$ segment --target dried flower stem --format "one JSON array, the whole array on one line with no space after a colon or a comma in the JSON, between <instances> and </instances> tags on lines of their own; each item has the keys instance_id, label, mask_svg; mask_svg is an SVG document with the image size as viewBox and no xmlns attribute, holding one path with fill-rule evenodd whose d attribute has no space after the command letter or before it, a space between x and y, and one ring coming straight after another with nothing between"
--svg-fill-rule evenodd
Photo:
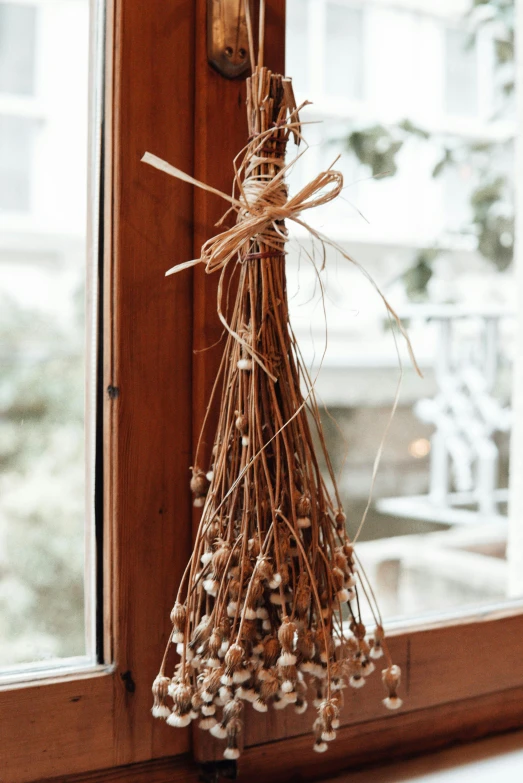
<instances>
[{"instance_id":1,"label":"dried flower stem","mask_svg":"<svg viewBox=\"0 0 523 783\"><path fill-rule=\"evenodd\" d=\"M301 128L290 82L258 65L247 82L247 111L250 141L241 160L235 162L235 192L229 200L237 214L237 224L206 243L201 252L208 272L220 271L217 311L227 331L223 357L209 408L221 387L220 412L209 473L200 465L200 436L191 483L196 505L204 505L192 556L182 579L172 614L173 631L154 689L154 714L179 727L198 717L201 727L226 740L225 758L238 758L243 701L251 701L258 712L294 704L299 714L307 708L307 676L316 690L315 749L322 753L336 734L342 690L348 683L359 688L374 668L373 657L388 656L383 678L388 695L383 704L393 710L399 707L400 671L390 660L375 599L362 568L357 569L332 465L328 456L313 385L304 365L289 320L285 269L286 217L299 222L302 210L330 200L340 192L344 180L337 171L324 172L292 199L285 185L285 148L291 134L300 139ZM238 285L228 319L224 272L228 264L233 263ZM368 641L362 619L359 595L367 600L376 622L375 638ZM328 491L314 449L312 427L316 431L333 488L333 499ZM165 677L167 654L173 644L180 658L171 679ZM149 156L149 162L197 185L194 180ZM167 695L174 700L171 713L166 706ZM343 625L343 616L349 617L349 630ZM258 58L264 58L261 38ZM223 707L221 718L215 707Z\"/></svg>"}]
</instances>

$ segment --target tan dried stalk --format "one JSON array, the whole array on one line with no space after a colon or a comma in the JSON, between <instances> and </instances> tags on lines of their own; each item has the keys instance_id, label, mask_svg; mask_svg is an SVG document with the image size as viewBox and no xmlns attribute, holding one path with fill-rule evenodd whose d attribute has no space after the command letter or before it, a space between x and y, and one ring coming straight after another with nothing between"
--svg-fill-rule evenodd
<instances>
[{"instance_id":1,"label":"tan dried stalk","mask_svg":"<svg viewBox=\"0 0 523 783\"><path fill-rule=\"evenodd\" d=\"M387 664L383 677L388 694L384 706L394 709L401 705L397 692L401 672L390 660L372 593L357 570L332 466L328 457L313 387L301 359L289 320L285 268L286 216L300 223L302 210L334 198L342 189L342 176L329 169L290 200L285 183L285 148L291 133L300 138L301 128L290 81L259 66L247 82L247 106L250 141L235 175L238 194L229 199L237 213L237 224L203 245L202 258L181 267L204 261L208 272L220 271L218 311L228 331L216 390L222 383L219 419L209 473L196 461L191 484L197 506L204 506L193 552L172 613L173 630L159 676L155 681L153 713L180 727L195 719L215 736L227 739L226 758L238 758L244 700L260 711L294 705L298 713L306 710L310 687L319 713L314 724L315 749L321 753L335 736L344 686L361 687L374 667L373 660L385 653ZM224 270L230 262L237 277L237 291L229 321L224 314ZM315 427L333 488L332 498L321 475L310 425ZM360 598L368 598L377 625L370 640L362 620ZM174 644L180 658L172 677L165 676L167 653ZM206 187L149 155L147 161L201 187Z\"/></svg>"}]
</instances>

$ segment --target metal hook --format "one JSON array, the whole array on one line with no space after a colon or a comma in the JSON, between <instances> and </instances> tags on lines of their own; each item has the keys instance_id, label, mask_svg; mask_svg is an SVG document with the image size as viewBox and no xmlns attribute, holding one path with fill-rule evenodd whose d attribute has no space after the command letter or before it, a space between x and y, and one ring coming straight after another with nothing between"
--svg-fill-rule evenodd
<instances>
[{"instance_id":1,"label":"metal hook","mask_svg":"<svg viewBox=\"0 0 523 783\"><path fill-rule=\"evenodd\" d=\"M243 0L207 0L207 53L209 63L223 76L229 79L238 78L250 68L248 34Z\"/></svg>"}]
</instances>

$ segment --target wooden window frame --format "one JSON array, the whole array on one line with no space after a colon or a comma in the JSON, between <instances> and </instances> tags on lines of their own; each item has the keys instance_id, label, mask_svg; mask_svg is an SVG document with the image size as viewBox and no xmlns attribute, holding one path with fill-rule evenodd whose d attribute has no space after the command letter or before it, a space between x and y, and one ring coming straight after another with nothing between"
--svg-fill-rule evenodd
<instances>
[{"instance_id":1,"label":"wooden window frame","mask_svg":"<svg viewBox=\"0 0 523 783\"><path fill-rule=\"evenodd\" d=\"M221 758L221 748L200 731L174 730L150 716L150 689L168 633L168 616L176 585L190 552L192 507L187 485L194 439L200 428L221 349L205 350L219 338L222 330L216 318L216 281L199 268L165 279L165 269L196 255L224 209L219 199L162 175L139 162L146 149L225 192L230 188L232 158L246 142L243 83L224 80L207 65L205 36L206 0L165 0L152 6L139 0L116 0L107 7L107 49L105 122L103 319L104 325L103 411L104 447L104 659L109 663L103 670L9 687L0 691L0 777L4 783L26 783L44 778L155 783L198 780L196 761ZM384 714L379 676L372 678L364 691L349 692L339 737L324 757L311 752L310 713L302 717L272 711L265 716L249 715L245 732L246 748L240 762L241 776L251 780L287 780L297 769L305 780L340 769L416 753L451 743L523 726L523 660L520 654L523 616L516 606L435 627L412 628L391 635L392 655L403 668L405 705L399 714ZM283 70L285 0L268 0L267 65Z\"/></svg>"}]
</instances>

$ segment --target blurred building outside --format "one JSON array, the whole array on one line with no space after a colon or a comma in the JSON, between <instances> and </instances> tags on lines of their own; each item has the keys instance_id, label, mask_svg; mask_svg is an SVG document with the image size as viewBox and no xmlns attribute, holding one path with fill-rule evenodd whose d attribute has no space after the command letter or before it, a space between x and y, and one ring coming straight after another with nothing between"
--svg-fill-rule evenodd
<instances>
[{"instance_id":1,"label":"blurred building outside","mask_svg":"<svg viewBox=\"0 0 523 783\"><path fill-rule=\"evenodd\" d=\"M396 175L376 181L344 146L350 128L380 123L387 126L407 118L420 127L466 140L512 138L515 124L509 117L496 118L496 83L491 32L482 30L469 48L464 17L469 5L461 0L287 0L287 71L293 78L298 99L314 102L301 113L309 149L291 175L293 189L332 163L340 151L346 187L342 201L306 217L367 269L406 322L425 380L416 377L402 348L405 373L401 401L387 441L374 492L375 498L359 549L387 618L416 615L502 599L506 596L506 501L499 491L508 485L507 405L510 398L514 295L511 270L500 273L477 252L477 239L462 229L469 219L468 195L475 173L464 165L435 179L430 175L440 153L427 140L413 138L399 154ZM12 0L0 3L0 630L0 667L85 653L84 599L85 441L84 433L86 221L88 105L88 0ZM319 280L310 263L311 247L305 233L292 229L288 267L293 323L306 360L315 375L322 364L316 388L338 424L326 415L324 423L354 534L370 490L372 464L393 403L398 374L394 344L379 297L357 269L330 249ZM424 305L410 303L402 276L418 253L435 246L440 250ZM478 452L494 492L483 492L483 509L478 508ZM467 522L455 521L456 492L473 494L459 509L472 513ZM325 321L318 295L321 280L327 305L328 347L324 357ZM473 425L475 442L463 430L462 412L466 409ZM434 467L435 429L441 434L439 471ZM451 472L441 474L446 449L453 449ZM422 515L411 507L421 500L426 505ZM431 492L439 484L439 510ZM443 434L450 425L454 441Z\"/></svg>"},{"instance_id":2,"label":"blurred building outside","mask_svg":"<svg viewBox=\"0 0 523 783\"><path fill-rule=\"evenodd\" d=\"M84 399L86 340L84 309L86 268L89 0L12 0L0 3L0 668L36 661L83 656L86 652L84 613L85 462Z\"/></svg>"},{"instance_id":3,"label":"blurred building outside","mask_svg":"<svg viewBox=\"0 0 523 783\"><path fill-rule=\"evenodd\" d=\"M313 101L301 112L309 151L297 162L290 186L297 189L341 155L335 166L344 172L345 197L303 217L339 245L371 274L406 324L425 379L418 379L401 344L404 378L400 404L390 430L374 489L374 501L362 533L359 551L386 618L412 617L500 601L508 597L506 560L509 411L514 325L514 287L512 269L500 272L478 252L478 239L470 230L470 196L476 172L467 164L448 169L440 177L431 176L442 150L432 139L443 135L469 145L514 138L514 117L498 111L500 87L496 79L493 30L485 25L473 36L467 15L472 3L429 0L289 0L287 7L287 74L292 76L298 102ZM336 251L328 247L323 271L318 275L311 264L322 267L321 249L298 227L289 257L291 309L295 331L314 378L321 366L316 388L339 427L325 414L324 420L349 516L349 533L356 532L370 491L373 462L393 405L398 379L398 360L381 299L362 274ZM431 134L429 139L412 136L397 155L397 172L376 180L347 147L346 139L355 128L393 127L404 121ZM423 304L410 302L404 274L424 251L438 250ZM508 173L514 161L509 150L495 164ZM320 284L325 292L326 314L320 302ZM384 153L391 140L383 133ZM514 243L508 232L503 241Z\"/></svg>"}]
</instances>

